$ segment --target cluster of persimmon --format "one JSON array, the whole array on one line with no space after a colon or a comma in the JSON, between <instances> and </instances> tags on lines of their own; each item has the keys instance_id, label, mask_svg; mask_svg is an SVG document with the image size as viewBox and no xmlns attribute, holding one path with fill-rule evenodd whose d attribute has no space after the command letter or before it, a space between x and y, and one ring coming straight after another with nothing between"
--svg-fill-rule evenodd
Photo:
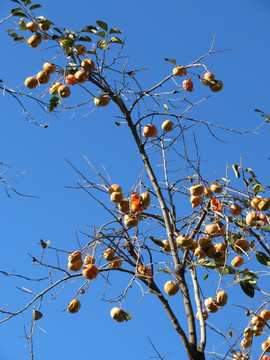
<instances>
[{"instance_id":1,"label":"cluster of persimmon","mask_svg":"<svg viewBox=\"0 0 270 360\"><path fill-rule=\"evenodd\" d=\"M74 251L69 255L68 260L68 268L72 271L76 272L82 270L82 274L86 279L91 280L95 279L98 275L99 271L95 265L95 259L94 255L90 254L86 255L82 261L82 255L80 251ZM116 269L122 267L122 260L119 256L115 256L115 250L109 247L103 252L103 259L107 261L110 269ZM67 311L71 313L75 313L79 311L81 304L79 300L73 298L67 307Z\"/></svg>"},{"instance_id":2,"label":"cluster of persimmon","mask_svg":"<svg viewBox=\"0 0 270 360\"><path fill-rule=\"evenodd\" d=\"M71 95L71 91L68 85L82 84L86 82L90 75L95 69L95 64L93 60L89 58L84 58L80 63L81 70L77 69L76 73L65 76L65 81L67 85L62 84L61 82L57 82L53 83L49 89L50 95L58 95L62 98L67 98ZM56 71L56 66L50 62L46 62L43 66L43 71L39 72L36 77L28 77L25 81L25 86L31 89L35 89L38 84L47 84L50 80L50 74L55 73ZM104 107L108 105L110 101L110 97L105 94L100 94L94 98L94 102L96 106L100 107ZM46 24L38 24L34 22L30 22L25 25L29 31L36 32L40 29L44 31L49 30L50 25ZM78 58L85 55L87 50L83 44L79 44L73 47L70 47L70 51L73 51L74 55ZM40 34L35 34L28 39L27 43L33 48L37 47L41 42L41 38ZM61 47L63 48L67 42L72 43L71 39L61 39L59 42Z\"/></svg>"},{"instance_id":3,"label":"cluster of persimmon","mask_svg":"<svg viewBox=\"0 0 270 360\"><path fill-rule=\"evenodd\" d=\"M203 185L199 184L193 186L189 188L190 194L190 201L192 205L192 209L198 206L203 202L203 197L201 196L206 196L204 197L208 198L212 197L214 193L218 194L222 193L223 189L222 185L220 184L213 183L210 187L208 186L204 187ZM213 209L219 211L221 211L218 209ZM213 205L215 206L214 202Z\"/></svg>"},{"instance_id":4,"label":"cluster of persimmon","mask_svg":"<svg viewBox=\"0 0 270 360\"><path fill-rule=\"evenodd\" d=\"M137 192L131 195L131 199L127 198L124 199L121 186L116 184L112 184L108 191L110 195L110 200L114 203L118 204L118 209L124 216L124 222L126 226L131 227L136 227L138 223L139 219L137 218L136 214L140 213L146 210L150 204L150 195L147 191L141 194L137 193Z\"/></svg>"},{"instance_id":5,"label":"cluster of persimmon","mask_svg":"<svg viewBox=\"0 0 270 360\"><path fill-rule=\"evenodd\" d=\"M216 295L215 299L214 299L211 297L205 299L204 303L206 310L202 311L204 320L207 320L208 318L208 312L211 313L215 313L227 304L228 298L228 296L226 292L224 291L219 291ZM198 318L199 317L199 313L195 316Z\"/></svg>"},{"instance_id":6,"label":"cluster of persimmon","mask_svg":"<svg viewBox=\"0 0 270 360\"><path fill-rule=\"evenodd\" d=\"M204 85L209 86L210 90L213 92L218 92L222 90L223 88L223 84L221 80L215 80L215 75L209 72L206 72L201 79L201 81ZM182 82L182 86L186 91L191 92L194 90L193 87L194 86L193 82L190 77L189 79L188 77ZM176 66L173 70L173 75L179 77L185 75L187 76L187 72L185 67L183 66Z\"/></svg>"},{"instance_id":7,"label":"cluster of persimmon","mask_svg":"<svg viewBox=\"0 0 270 360\"><path fill-rule=\"evenodd\" d=\"M250 323L251 323L244 331L244 338L241 342L241 346L245 349L251 347L252 343L253 336L260 336L263 334L263 330L265 326L270 319L270 311L268 310L262 310L258 315L254 315L251 319ZM268 339L262 343L261 347L263 351L268 352L270 352L270 337L268 337Z\"/></svg>"}]
</instances>

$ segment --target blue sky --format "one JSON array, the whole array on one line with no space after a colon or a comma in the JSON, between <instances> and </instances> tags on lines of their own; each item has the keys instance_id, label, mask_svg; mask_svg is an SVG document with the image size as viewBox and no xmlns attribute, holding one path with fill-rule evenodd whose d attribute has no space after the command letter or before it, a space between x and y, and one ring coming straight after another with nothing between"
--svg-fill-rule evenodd
<instances>
[{"instance_id":1,"label":"blue sky","mask_svg":"<svg viewBox=\"0 0 270 360\"><path fill-rule=\"evenodd\" d=\"M147 89L172 72L172 64L165 62L164 58L176 59L178 64L187 65L209 50L214 34L216 50L231 49L208 57L205 64L224 82L224 89L219 94L210 94L209 99L194 109L192 116L230 128L248 130L256 128L262 119L253 109L269 112L269 25L270 5L267 0L250 1L246 0L220 2L195 0L187 1L113 1L92 2L82 0L77 4L71 1L41 1L42 7L36 11L36 15L42 15L60 26L75 30L102 20L123 31L126 44L124 54L128 56L128 69L148 67L137 76ZM142 166L126 128L115 126L113 117L119 115L116 108L99 109L87 117L83 116L86 112L81 111L75 116L67 112L56 117L47 115L36 107L29 105L36 118L42 123L50 122L47 129L35 126L26 121L17 103L7 95L0 97L2 113L0 127L0 161L11 165L9 176L25 172L12 185L20 192L38 197L34 198L20 197L12 193L12 199L6 197L3 186L0 191L2 207L0 234L2 249L1 270L35 277L44 276L44 271L31 263L28 253L38 256L40 252L39 240L51 240L52 245L61 249L77 250L76 232L89 232L90 226L102 224L109 216L84 192L62 187L75 185L79 177L63 158L65 157L92 179L94 175L82 155L83 153L100 172L103 164L111 177L112 182L121 184L127 192L139 176ZM44 318L38 323L46 333L36 328L35 351L37 360L59 357L70 359L81 357L105 359L110 356L119 359L144 359L156 356L148 341L148 335L163 357L167 355L167 359L186 358L178 338L153 295L145 295L141 301L140 289L135 287L123 306L134 315L130 322L123 324L114 323L109 317L110 303L101 301L104 283L96 281L91 284L90 290L79 313L73 316L63 311L77 286L76 282L59 295L56 300L49 302L50 297L44 299L42 307ZM257 134L239 135L218 130L214 133L223 141L212 139L203 129L196 134L203 164L201 169L204 177L213 174L211 179L225 177L226 165L238 164L241 155L244 167L250 167L265 184L269 183L268 161L269 126L265 125ZM13 88L23 83L25 78L40 71L44 60L49 60L54 50L43 47L31 49L24 43L14 45L5 31L13 26L11 19L0 25L0 48L1 78L6 85ZM0 326L3 341L0 351L0 358L6 360L29 359L30 348L24 348L23 323L28 329L31 318L31 310ZM2 287L1 305L10 304L10 308L15 309L28 301L27 295L17 290L16 285L31 288L34 292L41 289L41 284L26 283L0 275ZM194 92L191 99L195 102L209 95L209 90L194 79ZM7 16L16 4L6 0L2 0L0 6L1 18ZM213 317L213 325L226 320L226 308ZM237 289L232 293L236 301L242 295L244 304L250 300ZM73 104L81 100L78 93L66 103ZM119 289L118 284L126 279L114 279L116 296ZM216 342L215 335L210 335L208 349ZM237 316L238 308L233 307L229 311ZM80 234L80 241L83 247L86 238ZM163 274L159 282L167 281L168 276ZM173 298L171 303L177 307L177 299ZM184 316L182 309L178 309L179 316ZM245 325L246 321L243 316L239 321Z\"/></svg>"}]
</instances>

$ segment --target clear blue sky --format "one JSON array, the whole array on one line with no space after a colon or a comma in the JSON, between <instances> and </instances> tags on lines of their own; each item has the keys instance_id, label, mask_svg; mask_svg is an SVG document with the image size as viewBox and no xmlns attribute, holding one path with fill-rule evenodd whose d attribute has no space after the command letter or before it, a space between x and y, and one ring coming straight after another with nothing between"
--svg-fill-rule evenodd
<instances>
[{"instance_id":1,"label":"clear blue sky","mask_svg":"<svg viewBox=\"0 0 270 360\"><path fill-rule=\"evenodd\" d=\"M42 8L36 11L36 15L42 15L60 26L75 30L102 20L111 26L123 30L126 43L124 54L129 56L128 69L150 67L139 75L147 88L172 72L172 65L164 61L164 57L178 60L178 64L187 65L209 50L214 35L216 35L215 49L232 49L225 52L213 55L206 60L208 66L224 84L223 92L213 95L193 112L194 117L238 130L249 130L257 127L261 119L255 108L269 112L269 25L270 5L267 0L211 1L192 0L188 1L136 1L105 0L101 2L41 0ZM11 184L19 191L39 198L24 198L11 193L13 199L7 198L3 186L0 190L2 209L0 235L2 245L1 270L9 272L22 273L33 277L44 276L44 272L31 262L28 252L36 256L40 253L39 239L50 240L53 247L76 250L77 246L75 231L89 232L91 225L101 225L108 216L86 193L64 188L75 184L79 177L65 161L64 156L91 178L93 173L83 158L82 153L101 171L103 164L110 175L113 183L120 183L127 192L140 174L141 164L129 135L124 127L115 127L113 116L119 115L116 108L99 109L86 118L81 111L74 117L69 113L63 113L58 118L46 115L30 105L34 115L42 123L50 122L49 128L44 129L26 122L18 104L7 95L0 97L1 111L0 134L0 161L11 165L9 176L26 172ZM49 303L50 297L44 299L42 307L44 318L38 323L45 333L36 328L35 349L36 359L41 360L59 358L71 359L86 358L129 360L148 359L155 354L148 341L148 335L161 354L169 360L186 357L168 319L152 294L147 295L139 302L141 296L139 288L133 288L123 307L132 313L134 319L124 324L117 324L108 317L112 304L101 301L104 282L97 281L92 283L80 312L73 316L63 311L76 288L76 282ZM262 181L269 182L269 130L266 126L256 134L238 135L219 131L215 133L223 142L205 136L204 132L197 134L201 158L208 161L201 166L204 177L215 173L211 179L225 177L226 165L238 164L241 155L245 167L251 167ZM21 85L25 79L41 70L44 60L51 60L52 50L44 50L45 46L32 50L24 43L14 45L5 30L12 28L12 18L0 26L1 79L11 88ZM29 347L25 349L23 323L28 329L32 310L0 326L1 339L0 360L30 359ZM0 274L2 287L0 307L9 303L11 312L26 303L31 298L16 289L16 285L39 291L43 284L24 283L14 278L7 278ZM209 90L195 80L192 101L197 101L209 95ZM2 0L0 6L1 18L7 16L16 4L7 0ZM226 308L211 318L213 325L226 319ZM208 349L222 341L214 335L209 335ZM239 289L234 292L235 298L243 295L243 304L250 300ZM120 290L119 283L127 280L114 278L116 296ZM160 283L167 281L168 277L162 274ZM79 234L81 245L85 243L85 237ZM238 308L231 308L231 312L237 316ZM177 299L173 298L171 303L177 306ZM184 317L182 310L178 308L177 313ZM70 104L80 100L78 96Z\"/></svg>"}]
</instances>

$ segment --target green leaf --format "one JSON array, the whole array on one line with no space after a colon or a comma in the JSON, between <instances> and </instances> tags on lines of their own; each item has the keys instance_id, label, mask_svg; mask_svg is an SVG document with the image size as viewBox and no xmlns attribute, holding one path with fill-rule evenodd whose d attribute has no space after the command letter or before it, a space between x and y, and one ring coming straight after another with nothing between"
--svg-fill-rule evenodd
<instances>
[{"instance_id":1,"label":"green leaf","mask_svg":"<svg viewBox=\"0 0 270 360\"><path fill-rule=\"evenodd\" d=\"M58 35L53 35L52 38L52 40L56 40L60 38Z\"/></svg>"},{"instance_id":2,"label":"green leaf","mask_svg":"<svg viewBox=\"0 0 270 360\"><path fill-rule=\"evenodd\" d=\"M163 60L173 63L176 67L176 60L175 59L171 59L166 58Z\"/></svg>"},{"instance_id":3,"label":"green leaf","mask_svg":"<svg viewBox=\"0 0 270 360\"><path fill-rule=\"evenodd\" d=\"M260 226L260 227L260 229L270 232L270 226L268 225L266 226ZM260 221L255 222L258 223L259 225L261 224L259 223L264 223Z\"/></svg>"},{"instance_id":4,"label":"green leaf","mask_svg":"<svg viewBox=\"0 0 270 360\"><path fill-rule=\"evenodd\" d=\"M172 270L168 269L166 269L158 268L158 272L162 272L172 275L173 274Z\"/></svg>"},{"instance_id":5,"label":"green leaf","mask_svg":"<svg viewBox=\"0 0 270 360\"><path fill-rule=\"evenodd\" d=\"M68 52L73 45L74 43L74 40L72 39L70 39L66 41L62 47L63 50L67 52L67 50Z\"/></svg>"},{"instance_id":6,"label":"green leaf","mask_svg":"<svg viewBox=\"0 0 270 360\"><path fill-rule=\"evenodd\" d=\"M12 1L19 4L20 5L22 4L17 0L10 0Z\"/></svg>"},{"instance_id":7,"label":"green leaf","mask_svg":"<svg viewBox=\"0 0 270 360\"><path fill-rule=\"evenodd\" d=\"M60 99L58 97L54 96L50 99L49 113L50 112L51 112L56 108L60 101Z\"/></svg>"},{"instance_id":8,"label":"green leaf","mask_svg":"<svg viewBox=\"0 0 270 360\"><path fill-rule=\"evenodd\" d=\"M33 310L33 320L36 321L42 318L43 316L43 314L39 311L35 310L35 307Z\"/></svg>"},{"instance_id":9,"label":"green leaf","mask_svg":"<svg viewBox=\"0 0 270 360\"><path fill-rule=\"evenodd\" d=\"M233 165L231 166L234 171L236 178L239 179L240 178L240 174L238 169L241 168L237 165Z\"/></svg>"},{"instance_id":10,"label":"green leaf","mask_svg":"<svg viewBox=\"0 0 270 360\"><path fill-rule=\"evenodd\" d=\"M13 14L19 11L24 10L20 7L16 8L15 8L11 10L12 15Z\"/></svg>"},{"instance_id":11,"label":"green leaf","mask_svg":"<svg viewBox=\"0 0 270 360\"><path fill-rule=\"evenodd\" d=\"M122 314L125 319L125 321L128 321L132 319L132 315L128 312L123 310L121 310L121 316Z\"/></svg>"},{"instance_id":12,"label":"green leaf","mask_svg":"<svg viewBox=\"0 0 270 360\"><path fill-rule=\"evenodd\" d=\"M101 27L101 28L107 32L108 28L108 25L104 22L99 20L95 22L97 23L97 25Z\"/></svg>"},{"instance_id":13,"label":"green leaf","mask_svg":"<svg viewBox=\"0 0 270 360\"><path fill-rule=\"evenodd\" d=\"M35 4L37 5L32 5L29 9L30 11L35 9L40 8L43 6L39 4Z\"/></svg>"},{"instance_id":14,"label":"green leaf","mask_svg":"<svg viewBox=\"0 0 270 360\"><path fill-rule=\"evenodd\" d=\"M205 280L209 277L209 273L208 273L204 275L203 280Z\"/></svg>"},{"instance_id":15,"label":"green leaf","mask_svg":"<svg viewBox=\"0 0 270 360\"><path fill-rule=\"evenodd\" d=\"M236 270L230 266L225 266L224 270L221 270L223 274L224 275L235 274L236 272Z\"/></svg>"},{"instance_id":16,"label":"green leaf","mask_svg":"<svg viewBox=\"0 0 270 360\"><path fill-rule=\"evenodd\" d=\"M91 33L96 34L96 31L98 31L98 28L94 26L86 26L80 31L83 32L87 32Z\"/></svg>"},{"instance_id":17,"label":"green leaf","mask_svg":"<svg viewBox=\"0 0 270 360\"><path fill-rule=\"evenodd\" d=\"M111 37L108 42L111 43L124 44L124 42L118 38L116 37Z\"/></svg>"},{"instance_id":18,"label":"green leaf","mask_svg":"<svg viewBox=\"0 0 270 360\"><path fill-rule=\"evenodd\" d=\"M14 38L14 39L17 38L18 38L18 37L17 33L12 33L8 35Z\"/></svg>"},{"instance_id":19,"label":"green leaf","mask_svg":"<svg viewBox=\"0 0 270 360\"><path fill-rule=\"evenodd\" d=\"M13 13L13 16L23 17L27 17L27 15L25 13L21 12L17 12Z\"/></svg>"},{"instance_id":20,"label":"green leaf","mask_svg":"<svg viewBox=\"0 0 270 360\"><path fill-rule=\"evenodd\" d=\"M79 38L79 41L90 42L92 42L92 39L88 36L84 36L86 35L82 36Z\"/></svg>"},{"instance_id":21,"label":"green leaf","mask_svg":"<svg viewBox=\"0 0 270 360\"><path fill-rule=\"evenodd\" d=\"M204 266L202 267L211 268L216 268L216 264L212 261L207 259L202 259L198 260L196 263L195 261L195 265Z\"/></svg>"},{"instance_id":22,"label":"green leaf","mask_svg":"<svg viewBox=\"0 0 270 360\"><path fill-rule=\"evenodd\" d=\"M111 28L109 32L109 34L118 33L123 33L123 31L121 31L115 28Z\"/></svg>"},{"instance_id":23,"label":"green leaf","mask_svg":"<svg viewBox=\"0 0 270 360\"><path fill-rule=\"evenodd\" d=\"M46 243L41 239L40 238L40 243L43 249L46 249L47 245L47 243Z\"/></svg>"},{"instance_id":24,"label":"green leaf","mask_svg":"<svg viewBox=\"0 0 270 360\"><path fill-rule=\"evenodd\" d=\"M52 29L54 30L60 34L63 35L63 32L57 28L55 27Z\"/></svg>"},{"instance_id":25,"label":"green leaf","mask_svg":"<svg viewBox=\"0 0 270 360\"><path fill-rule=\"evenodd\" d=\"M25 25L24 18L21 18L19 23L17 24L20 26L20 30L24 31L27 30L26 23Z\"/></svg>"},{"instance_id":26,"label":"green leaf","mask_svg":"<svg viewBox=\"0 0 270 360\"><path fill-rule=\"evenodd\" d=\"M32 2L29 0L24 0L24 5L26 6L30 4Z\"/></svg>"},{"instance_id":27,"label":"green leaf","mask_svg":"<svg viewBox=\"0 0 270 360\"><path fill-rule=\"evenodd\" d=\"M97 44L97 47L105 50L109 49L109 47L106 41L104 40L99 40Z\"/></svg>"},{"instance_id":28,"label":"green leaf","mask_svg":"<svg viewBox=\"0 0 270 360\"><path fill-rule=\"evenodd\" d=\"M94 50L87 51L87 54L97 55L97 52L93 49Z\"/></svg>"},{"instance_id":29,"label":"green leaf","mask_svg":"<svg viewBox=\"0 0 270 360\"><path fill-rule=\"evenodd\" d=\"M104 38L105 38L106 34L104 31L99 31L101 32L96 33L96 35L101 37Z\"/></svg>"},{"instance_id":30,"label":"green leaf","mask_svg":"<svg viewBox=\"0 0 270 360\"><path fill-rule=\"evenodd\" d=\"M262 264L267 266L270 267L270 259L267 255L262 252L257 252L256 255L256 257L259 263L260 262Z\"/></svg>"},{"instance_id":31,"label":"green leaf","mask_svg":"<svg viewBox=\"0 0 270 360\"><path fill-rule=\"evenodd\" d=\"M244 170L249 173L254 177L255 177L255 175L251 168L248 168Z\"/></svg>"},{"instance_id":32,"label":"green leaf","mask_svg":"<svg viewBox=\"0 0 270 360\"><path fill-rule=\"evenodd\" d=\"M252 189L253 189L253 191L255 194L256 195L260 192L265 192L265 189L263 185L258 183L254 185Z\"/></svg>"},{"instance_id":33,"label":"green leaf","mask_svg":"<svg viewBox=\"0 0 270 360\"><path fill-rule=\"evenodd\" d=\"M240 285L244 293L248 296L252 298L254 297L255 291L254 287L248 282L242 281L240 281Z\"/></svg>"},{"instance_id":34,"label":"green leaf","mask_svg":"<svg viewBox=\"0 0 270 360\"><path fill-rule=\"evenodd\" d=\"M17 37L19 38L14 38L14 41L25 41L26 40L25 37Z\"/></svg>"},{"instance_id":35,"label":"green leaf","mask_svg":"<svg viewBox=\"0 0 270 360\"><path fill-rule=\"evenodd\" d=\"M165 246L161 240L157 239L152 236L149 237L151 241L155 243L157 245L164 248Z\"/></svg>"},{"instance_id":36,"label":"green leaf","mask_svg":"<svg viewBox=\"0 0 270 360\"><path fill-rule=\"evenodd\" d=\"M163 104L164 110L167 111L168 111L168 106L165 104Z\"/></svg>"},{"instance_id":37,"label":"green leaf","mask_svg":"<svg viewBox=\"0 0 270 360\"><path fill-rule=\"evenodd\" d=\"M113 122L118 126L121 126L121 123L117 122Z\"/></svg>"}]
</instances>

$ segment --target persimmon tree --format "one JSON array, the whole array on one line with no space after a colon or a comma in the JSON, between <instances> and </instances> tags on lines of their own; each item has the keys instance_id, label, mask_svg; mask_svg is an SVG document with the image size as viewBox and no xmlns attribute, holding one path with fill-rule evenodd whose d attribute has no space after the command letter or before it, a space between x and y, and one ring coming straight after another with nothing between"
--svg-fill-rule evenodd
<instances>
[{"instance_id":1,"label":"persimmon tree","mask_svg":"<svg viewBox=\"0 0 270 360\"><path fill-rule=\"evenodd\" d=\"M123 32L98 20L95 25L88 25L77 31L69 31L54 24L52 19L35 15L35 10L42 6L28 1L12 0L18 5L5 20L15 19L15 26L7 32L14 40L32 48L54 46L56 57L44 63L43 68L38 74L31 74L19 88L11 89L1 82L0 86L6 96L11 96L20 106L26 119L32 123L45 128L54 124L41 123L29 112L29 103L37 106L49 116L67 111L76 116L77 110L84 110L88 116L106 106L117 109L116 126L125 127L126 134L136 145L141 161L140 171L132 187L114 183L105 169L101 171L92 165L92 159L85 158L97 180L91 180L66 158L79 177L78 183L71 187L83 191L100 205L111 219L105 223L96 224L93 232L85 234L83 246L75 250L57 248L57 244L41 241L41 254L30 254L33 262L41 267L47 275L43 281L43 290L38 293L33 289L26 291L33 297L20 308L16 303L7 307L1 304L1 324L31 309L33 315L29 335L31 354L34 359L33 340L36 325L42 316L42 305L52 289L59 289L58 294L76 278L78 286L72 298L67 299L67 313L77 313L87 297L90 283L105 279L104 292L112 303L111 317L118 322L130 321L132 309L125 309L125 302L134 284L138 285L143 295L155 296L160 301L160 311L165 311L190 360L217 359L270 359L264 354L270 351L270 342L267 338L270 316L269 304L270 300L266 283L261 277L261 270L270 266L269 233L269 216L270 200L267 196L268 187L261 184L252 169L246 168L242 164L227 166L226 178L212 179L211 170L206 178L202 175L198 141L196 134L203 127L207 129L209 137L215 137L215 129L242 134L257 130L236 130L192 117L190 112L207 98L195 100L190 96L200 86L215 94L222 90L224 83L208 70L205 60L220 51L214 49L214 41L206 54L200 56L189 64L178 64L177 59L165 59L171 67L166 77L147 88L137 78L137 70L128 70ZM231 288L239 286L243 291L243 296L253 298L252 307L248 308L240 303L239 316L246 317L246 328L239 328L232 318L226 331L218 329L220 324L212 325L215 313L229 307ZM121 272L126 280L122 285L122 293L116 298L110 298L108 284L112 275L116 278ZM207 342L207 332L215 331L224 343L222 354L213 349ZM80 93L80 103L72 103L73 90ZM184 307L186 319L177 316L177 307ZM208 276L216 279L210 294ZM168 281L164 284L159 278L162 273L167 273ZM242 186L231 185L235 179L243 180ZM177 306L171 304L171 296L178 297ZM268 120L267 115L261 112L264 119Z\"/></svg>"}]
</instances>

